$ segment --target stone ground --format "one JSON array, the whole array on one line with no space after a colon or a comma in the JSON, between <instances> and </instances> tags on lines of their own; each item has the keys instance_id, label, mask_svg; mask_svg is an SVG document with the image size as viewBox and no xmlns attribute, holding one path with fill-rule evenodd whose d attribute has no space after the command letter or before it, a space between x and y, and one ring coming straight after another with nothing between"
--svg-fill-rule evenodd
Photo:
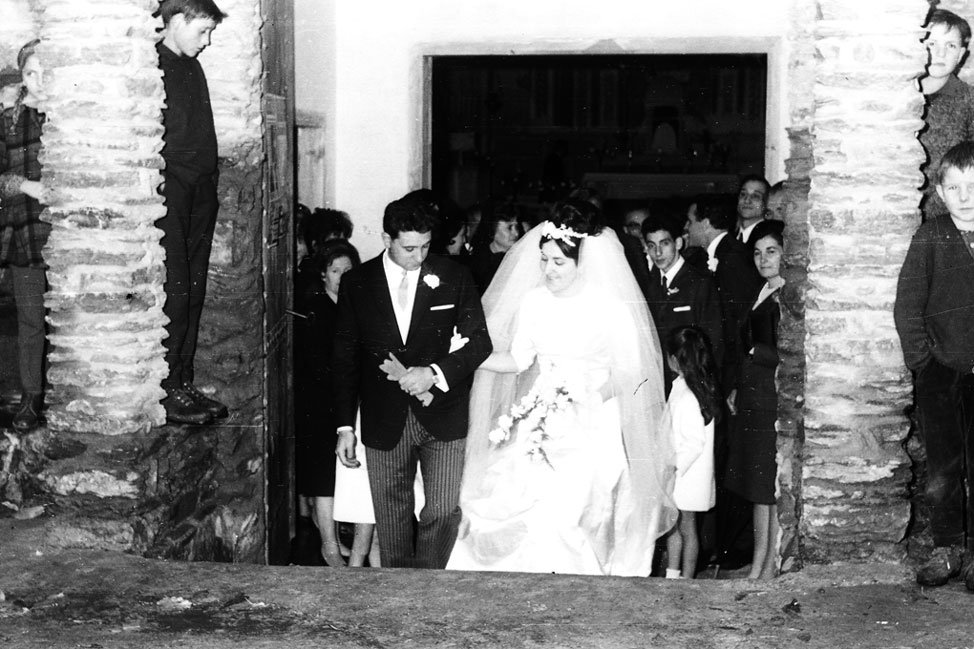
<instances>
[{"instance_id":1,"label":"stone ground","mask_svg":"<svg viewBox=\"0 0 974 649\"><path fill-rule=\"evenodd\" d=\"M679 581L517 574L261 566L150 560L110 551L53 549L44 542L51 521L3 519L0 524L0 647L17 649L165 647L222 649L295 647L396 648L666 647L775 649L783 647L862 648L974 648L974 597L960 582L929 591L916 586L907 567L892 565L813 566L770 582L738 580Z\"/></svg>"}]
</instances>

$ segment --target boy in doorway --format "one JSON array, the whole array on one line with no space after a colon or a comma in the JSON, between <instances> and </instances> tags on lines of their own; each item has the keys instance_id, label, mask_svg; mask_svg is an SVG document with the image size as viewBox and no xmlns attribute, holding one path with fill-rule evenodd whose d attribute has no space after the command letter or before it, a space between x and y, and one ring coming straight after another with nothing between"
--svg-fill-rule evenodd
<instances>
[{"instance_id":1,"label":"boy in doorway","mask_svg":"<svg viewBox=\"0 0 974 649\"><path fill-rule=\"evenodd\" d=\"M967 589L974 592L974 501L965 495L965 489L974 486L974 336L970 335L974 328L974 142L962 142L949 150L939 165L936 189L949 214L926 220L915 233L898 279L894 318L907 366L914 372L917 418L927 457L927 501L930 512L930 527L935 547L930 560L917 571L917 581L924 586L940 586L963 573Z\"/></svg>"},{"instance_id":2,"label":"boy in doorway","mask_svg":"<svg viewBox=\"0 0 974 649\"><path fill-rule=\"evenodd\" d=\"M202 393L194 384L194 361L201 312L205 296L209 258L218 208L217 189L217 144L208 88L203 70L196 57L210 42L211 33L225 16L211 0L162 0L160 14L164 22L163 39L157 46L166 95L166 107L163 111L164 143L162 154L165 164L163 191L167 214L155 224L165 233L161 243L166 252L165 313L169 320L165 345L169 376L161 383L167 394L163 401L168 422L188 424L207 424L228 414L226 406Z\"/></svg>"},{"instance_id":3,"label":"boy in doorway","mask_svg":"<svg viewBox=\"0 0 974 649\"><path fill-rule=\"evenodd\" d=\"M926 181L920 206L925 220L947 214L948 210L935 190L937 173L936 164L953 145L965 140L974 139L974 90L955 75L965 60L971 35L971 29L967 21L950 11L935 8L928 16L927 24L928 34L924 40L928 53L928 62L925 75L919 79L919 87L926 99L925 126L919 134L919 138L927 153L928 161L923 169L926 176Z\"/></svg>"}]
</instances>

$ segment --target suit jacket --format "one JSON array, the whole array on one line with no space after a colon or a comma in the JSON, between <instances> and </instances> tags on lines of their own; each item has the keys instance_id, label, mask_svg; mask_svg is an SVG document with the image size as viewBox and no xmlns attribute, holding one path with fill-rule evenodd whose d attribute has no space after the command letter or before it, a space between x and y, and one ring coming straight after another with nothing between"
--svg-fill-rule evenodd
<instances>
[{"instance_id":1,"label":"suit jacket","mask_svg":"<svg viewBox=\"0 0 974 649\"><path fill-rule=\"evenodd\" d=\"M755 298L764 281L759 274L747 248L733 237L733 233L728 233L718 244L715 250L717 265L714 275L721 304L723 322L724 362L722 368L722 383L725 393L731 389L734 377L739 373L738 365L742 357L739 332L746 321Z\"/></svg>"},{"instance_id":2,"label":"suit jacket","mask_svg":"<svg viewBox=\"0 0 974 649\"><path fill-rule=\"evenodd\" d=\"M361 409L361 439L366 446L382 450L393 449L401 438L409 408L432 436L445 441L463 438L467 435L469 391L473 372L490 353L492 349L479 296L468 269L447 259L430 254L422 265L416 291L409 331L405 343L401 339L383 266L381 255L344 274L340 287L334 353L336 426L355 426L356 409ZM416 398L405 393L379 367L391 351L406 367L437 364L449 386L448 392L432 387L433 401L426 407ZM461 350L448 353L454 327L469 340Z\"/></svg>"},{"instance_id":3,"label":"suit jacket","mask_svg":"<svg viewBox=\"0 0 974 649\"><path fill-rule=\"evenodd\" d=\"M648 302L663 346L669 333L678 327L694 325L703 330L710 340L716 363L721 367L724 347L721 305L714 280L710 274L684 261L683 265L676 274L669 286L669 290L664 294L661 281L661 270L655 266L650 275ZM672 380L671 372L667 366L667 388Z\"/></svg>"}]
</instances>

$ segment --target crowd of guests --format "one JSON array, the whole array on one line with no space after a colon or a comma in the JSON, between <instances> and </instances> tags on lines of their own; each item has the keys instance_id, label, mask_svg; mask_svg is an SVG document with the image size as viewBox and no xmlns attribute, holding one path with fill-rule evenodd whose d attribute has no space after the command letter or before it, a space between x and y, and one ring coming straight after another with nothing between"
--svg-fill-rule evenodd
<instances>
[{"instance_id":1,"label":"crowd of guests","mask_svg":"<svg viewBox=\"0 0 974 649\"><path fill-rule=\"evenodd\" d=\"M425 269L435 258L451 260L472 283L477 309L486 304L486 326L497 350L497 300L501 290L512 303L513 286L533 287L552 280L526 276L536 271L512 271L512 249L533 267L545 264L544 246L521 239L568 214L586 213L585 223L618 224L610 236L601 232L602 226L586 225L602 239L614 237L622 263L603 284L633 283L637 302L654 332L642 345L653 348L665 369L657 381L661 404L668 396L670 407L656 415L672 450L673 483L666 491L674 517L645 543L659 544L656 573L693 578L706 565L729 574L743 566L752 579L775 575L776 392L778 301L782 284L783 220L771 218L771 199L782 191L758 176L746 176L736 196L715 195L644 201L619 216L605 215L601 199L594 190L580 190L531 219L512 203L481 202L465 210L428 190L413 191L389 206L384 222L385 264L394 267L400 238L390 233L390 211L421 231L421 254L404 245L401 258ZM382 505L368 506L370 485L362 480L355 491L342 496L343 473L353 475L373 450L356 436L336 465L332 453L341 436L334 395L352 371L347 364L334 374L342 275L360 266L358 254L348 241L353 228L348 215L334 210L302 208L298 238L295 347L299 531L315 541L296 544L296 562L341 566L380 565L375 547L382 538ZM478 547L478 561L453 558L451 568L532 570L526 557L512 563L511 557L483 562L484 550ZM405 515L413 526L432 496L413 468L408 477L411 505ZM522 372L527 369L482 358L472 366L485 370ZM367 515L339 514L345 496L366 505ZM335 522L356 523L352 548L342 542L341 525ZM566 570L588 571L585 562L569 556L562 565ZM404 416L423 415L428 411L422 404L407 402ZM358 394L363 411L349 428L359 432L369 396ZM410 551L398 549L399 558L382 565L410 565ZM603 309L594 309L598 328L611 329ZM405 354L406 334L386 351ZM579 238L578 249L592 245L595 234ZM467 320L452 332L472 336ZM466 508L476 516L476 498L469 496ZM453 393L473 377L462 376ZM489 497L490 510L498 509L497 498ZM473 471L468 448L466 473ZM381 319L382 314L365 312L370 319ZM353 361L364 352L356 346Z\"/></svg>"}]
</instances>

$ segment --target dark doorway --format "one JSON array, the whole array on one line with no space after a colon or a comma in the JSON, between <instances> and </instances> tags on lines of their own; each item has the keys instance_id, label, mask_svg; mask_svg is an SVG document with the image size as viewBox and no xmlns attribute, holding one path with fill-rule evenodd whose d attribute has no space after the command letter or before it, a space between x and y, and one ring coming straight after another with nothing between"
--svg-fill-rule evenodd
<instances>
[{"instance_id":1,"label":"dark doorway","mask_svg":"<svg viewBox=\"0 0 974 649\"><path fill-rule=\"evenodd\" d=\"M767 54L666 55L443 56L432 59L432 187L465 206L485 197L512 198L526 206L548 202L597 176L609 176L609 193L628 176L647 177L646 194L697 193L701 182L680 183L678 177L713 178L712 191L722 191L729 177L764 171Z\"/></svg>"}]
</instances>

